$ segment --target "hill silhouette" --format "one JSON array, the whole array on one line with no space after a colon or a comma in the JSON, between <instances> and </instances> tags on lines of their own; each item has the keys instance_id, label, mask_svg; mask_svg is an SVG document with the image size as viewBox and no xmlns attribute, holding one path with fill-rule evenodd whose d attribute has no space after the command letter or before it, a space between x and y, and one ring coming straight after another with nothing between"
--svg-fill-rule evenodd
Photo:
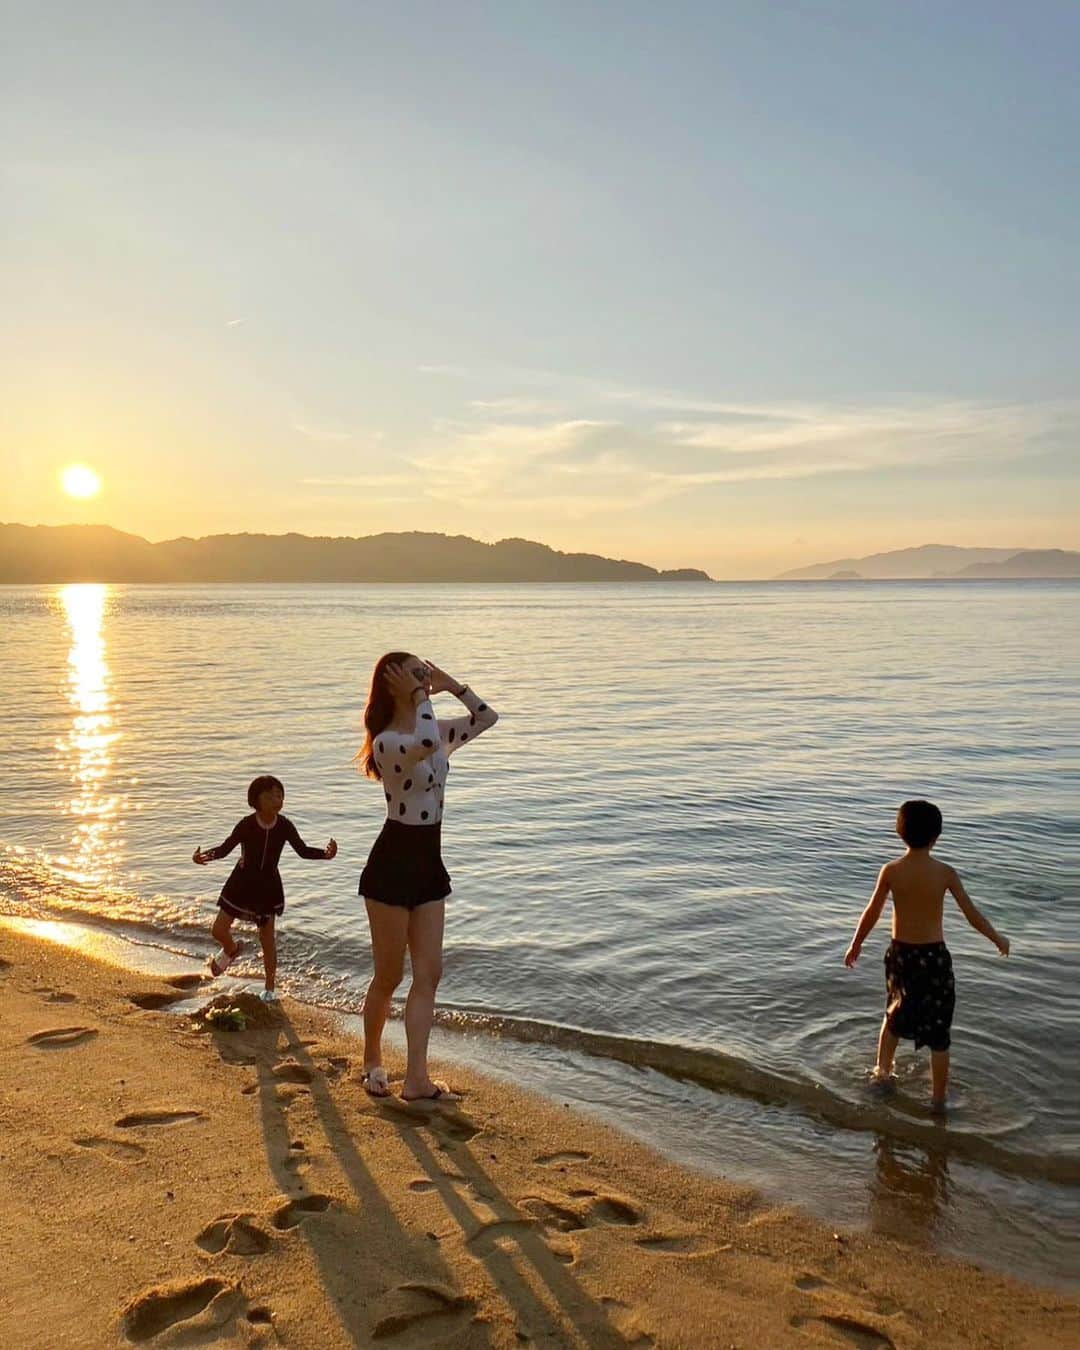
<instances>
[{"instance_id":1,"label":"hill silhouette","mask_svg":"<svg viewBox=\"0 0 1080 1350\"><path fill-rule=\"evenodd\" d=\"M977 548L933 544L879 553L860 558L847 558L791 570L780 575L777 580L983 579L1037 579L1068 578L1080 575L1080 553L1056 549L1034 551L1011 548Z\"/></svg>"},{"instance_id":2,"label":"hill silhouette","mask_svg":"<svg viewBox=\"0 0 1080 1350\"><path fill-rule=\"evenodd\" d=\"M230 534L152 542L138 536L98 525L34 526L0 523L0 583L123 582L603 582L710 581L706 573L696 569L657 570L645 564L584 553L563 553L536 542L515 538L488 544L467 537L419 532L387 533L363 537L311 537L299 534Z\"/></svg>"},{"instance_id":3,"label":"hill silhouette","mask_svg":"<svg viewBox=\"0 0 1080 1350\"><path fill-rule=\"evenodd\" d=\"M1080 577L1080 552L1057 549L1023 551L999 562L972 563L956 575L960 577L979 579L1035 578L1060 579Z\"/></svg>"}]
</instances>

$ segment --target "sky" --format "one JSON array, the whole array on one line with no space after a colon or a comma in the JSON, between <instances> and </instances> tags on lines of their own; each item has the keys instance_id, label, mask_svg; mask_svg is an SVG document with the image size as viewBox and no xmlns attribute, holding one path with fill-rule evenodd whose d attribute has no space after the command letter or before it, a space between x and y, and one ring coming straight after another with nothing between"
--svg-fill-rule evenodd
<instances>
[{"instance_id":1,"label":"sky","mask_svg":"<svg viewBox=\"0 0 1080 1350\"><path fill-rule=\"evenodd\" d=\"M0 519L28 523L104 522L154 539L241 530L359 535L397 529L512 537L736 578L926 542L1010 547L1080 547L1080 162L1079 5L1030 0L647 3L341 3L5 1L0 61L2 307L0 346ZM58 474L73 462L94 468L103 490L88 501L64 496Z\"/></svg>"}]
</instances>

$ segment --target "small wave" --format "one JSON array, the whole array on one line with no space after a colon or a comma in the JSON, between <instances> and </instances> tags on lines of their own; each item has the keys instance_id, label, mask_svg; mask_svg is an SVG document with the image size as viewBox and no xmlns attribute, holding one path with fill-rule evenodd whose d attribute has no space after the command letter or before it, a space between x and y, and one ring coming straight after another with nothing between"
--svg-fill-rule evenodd
<instances>
[{"instance_id":1,"label":"small wave","mask_svg":"<svg viewBox=\"0 0 1080 1350\"><path fill-rule=\"evenodd\" d=\"M129 888L96 879L86 880L70 875L58 861L43 854L4 845L0 847L0 911L16 917L28 915L105 926L111 929L128 928L178 936L202 934L207 927L197 906L157 894L147 898Z\"/></svg>"},{"instance_id":2,"label":"small wave","mask_svg":"<svg viewBox=\"0 0 1080 1350\"><path fill-rule=\"evenodd\" d=\"M1080 1159L1074 1154L1019 1149L1001 1140L905 1112L903 1096L886 1101L853 1100L822 1081L763 1067L744 1057L714 1049L603 1032L465 1006L442 1006L435 1017L441 1027L464 1034L480 1034L581 1052L600 1059L653 1070L673 1080L691 1082L710 1091L733 1093L772 1105L795 1109L845 1130L869 1132L935 1150L1012 1175L1074 1185L1080 1183ZM112 889L103 908L100 890L74 885L58 886L55 870L44 860L9 848L0 851L0 913L80 923L111 933L131 943L193 957L205 947L206 920L194 910L161 897L151 913L135 893ZM314 959L282 973L295 997L340 1012L356 1012L360 999Z\"/></svg>"},{"instance_id":3,"label":"small wave","mask_svg":"<svg viewBox=\"0 0 1080 1350\"><path fill-rule=\"evenodd\" d=\"M508 1038L531 1044L545 1044L656 1071L672 1079L690 1082L713 1091L737 1093L769 1104L799 1109L842 1129L871 1132L940 1151L1017 1176L1044 1179L1063 1184L1080 1184L1080 1158L1018 1149L974 1133L906 1114L882 1102L851 1101L823 1083L789 1074L780 1074L726 1052L586 1030L571 1026L465 1008L441 1008L436 1015L437 1023L446 1029Z\"/></svg>"}]
</instances>

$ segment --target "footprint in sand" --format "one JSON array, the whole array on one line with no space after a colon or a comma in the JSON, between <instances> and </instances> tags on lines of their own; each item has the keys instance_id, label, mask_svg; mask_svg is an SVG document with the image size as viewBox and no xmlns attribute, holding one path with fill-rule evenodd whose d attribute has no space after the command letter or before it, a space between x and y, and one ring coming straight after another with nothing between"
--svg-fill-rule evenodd
<instances>
[{"instance_id":1,"label":"footprint in sand","mask_svg":"<svg viewBox=\"0 0 1080 1350\"><path fill-rule=\"evenodd\" d=\"M498 1244L500 1239L506 1237L513 1239L517 1238L526 1230L538 1228L538 1220L533 1217L493 1219L480 1225L466 1237L466 1244L471 1251L482 1256L493 1250Z\"/></svg>"},{"instance_id":2,"label":"footprint in sand","mask_svg":"<svg viewBox=\"0 0 1080 1350\"><path fill-rule=\"evenodd\" d=\"M184 999L184 995L182 992L171 993L162 991L149 991L128 995L129 1001L137 1007L147 1010L159 1010Z\"/></svg>"},{"instance_id":3,"label":"footprint in sand","mask_svg":"<svg viewBox=\"0 0 1080 1350\"><path fill-rule=\"evenodd\" d=\"M810 1317L797 1316L790 1319L788 1324L797 1329L816 1324L817 1328L833 1332L833 1339L843 1344L854 1346L859 1350L895 1350L895 1342L886 1334L879 1331L871 1325L851 1316L822 1314Z\"/></svg>"},{"instance_id":4,"label":"footprint in sand","mask_svg":"<svg viewBox=\"0 0 1080 1350\"><path fill-rule=\"evenodd\" d=\"M821 1293L824 1298L826 1292L845 1297L845 1291L824 1277L811 1271L805 1271L793 1281L795 1288L806 1293ZM855 1297L857 1302L862 1302L867 1305L867 1310L882 1316L891 1317L900 1312L900 1305L893 1299L886 1295L875 1294L865 1291L866 1299Z\"/></svg>"},{"instance_id":5,"label":"footprint in sand","mask_svg":"<svg viewBox=\"0 0 1080 1350\"><path fill-rule=\"evenodd\" d=\"M115 1122L116 1128L132 1128L144 1126L169 1126L182 1124L205 1118L205 1113L194 1109L177 1111L161 1108L150 1108L144 1111L127 1114Z\"/></svg>"},{"instance_id":6,"label":"footprint in sand","mask_svg":"<svg viewBox=\"0 0 1080 1350\"><path fill-rule=\"evenodd\" d=\"M280 1231L286 1231L295 1227L314 1214L325 1212L333 1202L333 1197L323 1194L313 1194L292 1199L277 1208L271 1218L272 1225Z\"/></svg>"},{"instance_id":7,"label":"footprint in sand","mask_svg":"<svg viewBox=\"0 0 1080 1350\"><path fill-rule=\"evenodd\" d=\"M413 1193L424 1193L432 1191L436 1189L435 1183L427 1178L413 1180L408 1183L408 1190Z\"/></svg>"},{"instance_id":8,"label":"footprint in sand","mask_svg":"<svg viewBox=\"0 0 1080 1350\"><path fill-rule=\"evenodd\" d=\"M141 1145L127 1141L117 1140L99 1136L81 1137L72 1141L81 1148L99 1151L114 1161L129 1164L135 1163L145 1156L146 1151Z\"/></svg>"},{"instance_id":9,"label":"footprint in sand","mask_svg":"<svg viewBox=\"0 0 1080 1350\"><path fill-rule=\"evenodd\" d=\"M466 1143L475 1138L480 1132L480 1127L467 1117L460 1113L452 1114L440 1113L431 1123L431 1127L436 1134L442 1135L445 1139L458 1143Z\"/></svg>"},{"instance_id":10,"label":"footprint in sand","mask_svg":"<svg viewBox=\"0 0 1080 1350\"><path fill-rule=\"evenodd\" d=\"M570 1150L538 1155L533 1161L544 1166L564 1165L589 1161L591 1155L585 1152Z\"/></svg>"},{"instance_id":11,"label":"footprint in sand","mask_svg":"<svg viewBox=\"0 0 1080 1350\"><path fill-rule=\"evenodd\" d=\"M210 977L195 973L165 977L165 982L178 989L187 990L196 988L209 981Z\"/></svg>"},{"instance_id":12,"label":"footprint in sand","mask_svg":"<svg viewBox=\"0 0 1080 1350\"><path fill-rule=\"evenodd\" d=\"M52 1049L65 1048L81 1044L97 1036L98 1030L83 1026L74 1026L40 1031L27 1038L27 1043L42 1049Z\"/></svg>"},{"instance_id":13,"label":"footprint in sand","mask_svg":"<svg viewBox=\"0 0 1080 1350\"><path fill-rule=\"evenodd\" d=\"M426 1128L445 1139L459 1143L469 1142L480 1133L481 1128L452 1103L441 1104L436 1101L406 1101L396 1096L378 1099L378 1104L386 1115L392 1115L397 1123L417 1128Z\"/></svg>"},{"instance_id":14,"label":"footprint in sand","mask_svg":"<svg viewBox=\"0 0 1080 1350\"><path fill-rule=\"evenodd\" d=\"M222 1215L203 1228L195 1238L196 1245L210 1254L226 1253L230 1255L249 1256L263 1253L269 1249L273 1238L253 1221L256 1216L251 1211Z\"/></svg>"},{"instance_id":15,"label":"footprint in sand","mask_svg":"<svg viewBox=\"0 0 1080 1350\"><path fill-rule=\"evenodd\" d=\"M280 1081L298 1084L310 1084L315 1076L314 1071L302 1065L292 1058L279 1063L273 1067L271 1071L274 1077Z\"/></svg>"},{"instance_id":16,"label":"footprint in sand","mask_svg":"<svg viewBox=\"0 0 1080 1350\"><path fill-rule=\"evenodd\" d=\"M282 1165L285 1170L297 1175L311 1167L311 1160L302 1141L297 1140L290 1143L290 1152L282 1161Z\"/></svg>"},{"instance_id":17,"label":"footprint in sand","mask_svg":"<svg viewBox=\"0 0 1080 1350\"><path fill-rule=\"evenodd\" d=\"M51 988L43 988L35 992L46 1002L56 1004L69 1004L79 1001L76 994L65 991L58 990Z\"/></svg>"},{"instance_id":18,"label":"footprint in sand","mask_svg":"<svg viewBox=\"0 0 1080 1350\"><path fill-rule=\"evenodd\" d=\"M578 1210L542 1196L529 1196L522 1199L520 1206L536 1219L546 1228L552 1228L559 1232L564 1233L582 1230L587 1226L586 1219Z\"/></svg>"},{"instance_id":19,"label":"footprint in sand","mask_svg":"<svg viewBox=\"0 0 1080 1350\"><path fill-rule=\"evenodd\" d=\"M434 1319L454 1317L462 1320L475 1309L475 1299L457 1293L443 1285L405 1281L376 1300L371 1332L372 1339L377 1340L396 1337Z\"/></svg>"},{"instance_id":20,"label":"footprint in sand","mask_svg":"<svg viewBox=\"0 0 1080 1350\"><path fill-rule=\"evenodd\" d=\"M598 1195L593 1191L583 1190L574 1194L587 1200L584 1205L573 1206L548 1196L538 1195L524 1197L520 1205L544 1226L565 1233L599 1225L633 1226L642 1222L645 1214L629 1200L610 1194Z\"/></svg>"},{"instance_id":21,"label":"footprint in sand","mask_svg":"<svg viewBox=\"0 0 1080 1350\"><path fill-rule=\"evenodd\" d=\"M203 1339L213 1330L233 1319L243 1306L244 1300L236 1283L216 1276L200 1280L162 1284L145 1291L127 1304L121 1314L121 1324L128 1339L136 1343L147 1341L179 1323L192 1323L183 1330L194 1338Z\"/></svg>"},{"instance_id":22,"label":"footprint in sand","mask_svg":"<svg viewBox=\"0 0 1080 1350\"><path fill-rule=\"evenodd\" d=\"M255 1067L258 1063L258 1058L245 1048L231 1045L223 1040L216 1048L221 1059L225 1063L234 1067Z\"/></svg>"},{"instance_id":23,"label":"footprint in sand","mask_svg":"<svg viewBox=\"0 0 1080 1350\"><path fill-rule=\"evenodd\" d=\"M617 1196L608 1194L597 1196L590 1205L588 1209L589 1220L593 1223L633 1226L641 1223L644 1216L642 1211L630 1201Z\"/></svg>"}]
</instances>

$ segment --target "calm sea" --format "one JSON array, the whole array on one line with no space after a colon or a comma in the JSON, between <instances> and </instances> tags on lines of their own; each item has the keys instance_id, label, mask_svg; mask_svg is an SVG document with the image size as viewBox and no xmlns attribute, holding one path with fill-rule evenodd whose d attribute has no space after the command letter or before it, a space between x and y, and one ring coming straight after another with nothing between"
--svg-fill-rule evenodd
<instances>
[{"instance_id":1,"label":"calm sea","mask_svg":"<svg viewBox=\"0 0 1080 1350\"><path fill-rule=\"evenodd\" d=\"M1080 1225L1080 1076L1076 1071L1080 938L1080 586L1075 583L807 583L797 585L1 587L0 913L70 921L123 940L135 964L152 949L202 961L225 863L196 869L191 850L219 842L244 812L247 780L269 770L286 782L286 811L309 842L340 841L333 864L283 858L288 906L280 931L285 986L308 999L355 1012L371 968L357 878L382 817L383 795L352 767L369 669L384 648L408 647L466 680L502 714L498 727L453 759L443 846L452 876L440 1050L585 1107L696 1166L761 1185L771 1197L1060 1284L1073 1276ZM891 827L898 802L913 795L937 800L947 823L938 852L959 868L974 898L1014 944L1006 962L952 910L946 920L957 971L953 1105L947 1128L929 1120L926 1057L900 1051L901 1094L881 1105L866 1090L882 1003L883 922L854 973L840 959L881 862L898 851Z\"/></svg>"}]
</instances>

